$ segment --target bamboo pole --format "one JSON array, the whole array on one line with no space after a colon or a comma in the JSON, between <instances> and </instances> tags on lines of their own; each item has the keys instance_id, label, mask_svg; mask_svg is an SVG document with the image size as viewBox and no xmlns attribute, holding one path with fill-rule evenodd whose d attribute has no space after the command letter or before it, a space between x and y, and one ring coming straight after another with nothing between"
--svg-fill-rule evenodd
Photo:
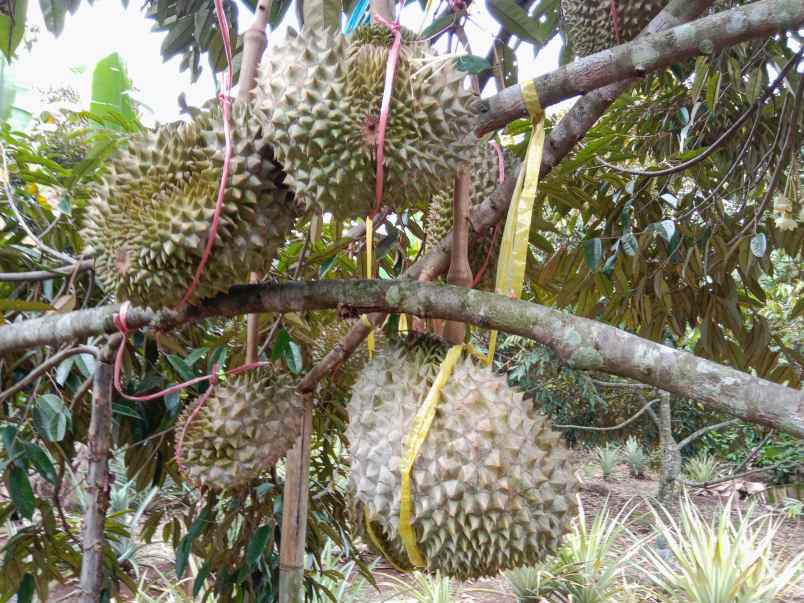
<instances>
[{"instance_id":1,"label":"bamboo pole","mask_svg":"<svg viewBox=\"0 0 804 603\"><path fill-rule=\"evenodd\" d=\"M310 440L312 428L312 399L307 397L305 403L304 419L302 425L302 431L296 443L287 456L286 477L283 494L283 511L281 537L280 558L279 603L304 603L304 588L303 584L307 513L308 509L308 489L310 450Z\"/></svg>"},{"instance_id":2,"label":"bamboo pole","mask_svg":"<svg viewBox=\"0 0 804 603\"><path fill-rule=\"evenodd\" d=\"M447 282L453 285L471 288L473 277L468 257L469 219L471 184L471 178L467 165L461 165L456 172L454 183L453 204L453 230L451 260L447 276ZM458 321L447 321L444 328L444 336L447 341L454 345L463 343L466 335L466 324Z\"/></svg>"}]
</instances>

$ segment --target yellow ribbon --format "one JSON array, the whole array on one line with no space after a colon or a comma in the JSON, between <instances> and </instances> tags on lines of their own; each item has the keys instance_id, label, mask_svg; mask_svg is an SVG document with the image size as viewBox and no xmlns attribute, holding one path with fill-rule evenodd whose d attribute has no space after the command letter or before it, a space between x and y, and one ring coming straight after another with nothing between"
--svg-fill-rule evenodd
<instances>
[{"instance_id":1,"label":"yellow ribbon","mask_svg":"<svg viewBox=\"0 0 804 603\"><path fill-rule=\"evenodd\" d=\"M406 314L403 313L399 315L398 332L401 334L407 334L408 330L408 327Z\"/></svg>"},{"instance_id":2,"label":"yellow ribbon","mask_svg":"<svg viewBox=\"0 0 804 603\"><path fill-rule=\"evenodd\" d=\"M365 222L366 226L366 276L370 281L373 277L373 218L367 217ZM373 327L365 314L361 316L364 323L370 330L367 339L367 346L369 359L373 358L375 347L375 341Z\"/></svg>"},{"instance_id":3,"label":"yellow ribbon","mask_svg":"<svg viewBox=\"0 0 804 603\"><path fill-rule=\"evenodd\" d=\"M524 163L518 177L507 216L502 238L497 270L495 289L497 293L516 298L520 298L523 287L528 253L529 235L533 209L538 190L539 175L545 137L543 113L536 88L532 80L528 80L521 85L521 94L533 122L533 128ZM493 330L490 335L488 353L483 362L491 366L496 348L497 332Z\"/></svg>"},{"instance_id":4,"label":"yellow ribbon","mask_svg":"<svg viewBox=\"0 0 804 603\"><path fill-rule=\"evenodd\" d=\"M449 350L441 364L439 371L425 399L414 418L409 430L402 442L403 452L401 463L401 494L399 527L400 535L409 559L415 567L425 567L426 561L419 549L416 540L416 536L412 525L413 505L410 482L412 469L420 449L426 438L435 415L436 408L441 397L441 393L462 353L463 345L455 345Z\"/></svg>"},{"instance_id":5,"label":"yellow ribbon","mask_svg":"<svg viewBox=\"0 0 804 603\"><path fill-rule=\"evenodd\" d=\"M409 571L398 566L391 557L386 552L379 538L372 527L368 509L366 505L363 505L364 513L364 522L367 534L368 534L369 538L377 550L393 568L401 573L405 573Z\"/></svg>"}]
</instances>

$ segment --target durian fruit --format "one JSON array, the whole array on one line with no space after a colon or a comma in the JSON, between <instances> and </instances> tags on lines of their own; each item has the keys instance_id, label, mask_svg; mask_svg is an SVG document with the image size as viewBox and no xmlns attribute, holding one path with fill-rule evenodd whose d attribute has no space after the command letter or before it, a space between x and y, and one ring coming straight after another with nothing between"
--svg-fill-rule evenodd
<instances>
[{"instance_id":1,"label":"durian fruit","mask_svg":"<svg viewBox=\"0 0 804 603\"><path fill-rule=\"evenodd\" d=\"M301 430L305 403L288 375L268 367L256 369L233 376L215 385L210 397L186 429L182 445L182 463L189 480L196 484L216 489L234 488L248 483L274 464L292 447ZM196 405L190 403L180 416L175 429L177 444Z\"/></svg>"},{"instance_id":2,"label":"durian fruit","mask_svg":"<svg viewBox=\"0 0 804 603\"><path fill-rule=\"evenodd\" d=\"M467 160L470 166L471 182L470 204L473 207L483 202L491 196L499 185L499 160L496 150L489 143L482 143L474 146ZM477 287L493 290L501 236L499 231L495 237L493 229L485 233L473 235L469 248L469 262L475 276L486 266ZM425 220L424 229L428 245L434 245L443 239L452 228L453 202L452 183L449 187L433 196ZM520 161L506 151L502 151L506 178L516 178Z\"/></svg>"},{"instance_id":3,"label":"durian fruit","mask_svg":"<svg viewBox=\"0 0 804 603\"><path fill-rule=\"evenodd\" d=\"M617 29L612 18L612 0L561 0L561 8L563 28L571 48L576 56L586 56L632 40L638 35L666 4L663 0L613 0L618 17L619 41L616 34Z\"/></svg>"},{"instance_id":4,"label":"durian fruit","mask_svg":"<svg viewBox=\"0 0 804 603\"><path fill-rule=\"evenodd\" d=\"M567 464L568 454L559 434L550 429L545 418L534 411L522 392L508 385L505 377L479 365L471 356L460 359L441 395L434 420L412 470L411 491L414 508L412 523L418 546L427 562L427 569L461 579L495 576L500 571L537 562L555 550L575 511L575 480ZM350 422L347 430L352 466L350 485L359 504L365 505L368 517L389 557L405 560L406 554L399 533L402 443L404 438L439 369L447 346L431 337L419 336L385 348L366 366L355 384L349 406Z\"/></svg>"},{"instance_id":5,"label":"durian fruit","mask_svg":"<svg viewBox=\"0 0 804 603\"><path fill-rule=\"evenodd\" d=\"M102 286L122 300L156 308L178 304L191 282L206 244L217 197L224 157L224 135L221 111L217 109L199 115L189 123L168 125L133 137L114 155L96 195L89 201L81 235L96 255L95 269ZM284 241L297 213L291 191L281 183L284 176L260 124L248 106L235 104L232 111L232 129L233 149L223 211L212 253L191 302L225 291L234 283L244 282L249 272L268 270L277 249Z\"/></svg>"},{"instance_id":6,"label":"durian fruit","mask_svg":"<svg viewBox=\"0 0 804 603\"><path fill-rule=\"evenodd\" d=\"M348 394L359 374L368 361L367 345L363 343L355 349L351 355L337 367L335 371L319 384L319 393L324 397L335 397ZM325 356L337 346L349 332L355 322L335 318L323 327L313 343L312 350L312 359L316 364L323 360Z\"/></svg>"},{"instance_id":7,"label":"durian fruit","mask_svg":"<svg viewBox=\"0 0 804 603\"><path fill-rule=\"evenodd\" d=\"M373 25L357 29L348 40L336 32L309 30L300 35L290 32L285 41L269 50L256 90L256 105L264 116L278 157L288 175L285 181L308 206L317 206L343 219L366 216L375 205L377 134L388 54L392 38L385 26ZM456 69L451 59L442 59L431 53L426 43L414 41L412 34L405 31L393 87L385 141L385 170L383 205L397 210L424 202L433 192L443 189L454 169L476 139L471 131L478 106L477 97L462 85L466 75Z\"/></svg>"}]
</instances>

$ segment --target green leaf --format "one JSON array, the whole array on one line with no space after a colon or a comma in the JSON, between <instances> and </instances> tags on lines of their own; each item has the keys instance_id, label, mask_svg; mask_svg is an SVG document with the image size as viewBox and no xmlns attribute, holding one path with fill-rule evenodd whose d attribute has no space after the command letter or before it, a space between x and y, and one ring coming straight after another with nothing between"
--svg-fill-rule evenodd
<instances>
[{"instance_id":1,"label":"green leaf","mask_svg":"<svg viewBox=\"0 0 804 603\"><path fill-rule=\"evenodd\" d=\"M189 555L191 551L192 543L200 534L208 521L209 513L208 509L204 508L195 520L186 534L182 538L177 549L176 554L175 569L177 577L181 579L185 573L188 563Z\"/></svg>"},{"instance_id":2,"label":"green leaf","mask_svg":"<svg viewBox=\"0 0 804 603\"><path fill-rule=\"evenodd\" d=\"M35 588L35 582L34 577L31 573L26 573L20 582L17 592L17 603L31 603L33 600L33 596Z\"/></svg>"},{"instance_id":3,"label":"green leaf","mask_svg":"<svg viewBox=\"0 0 804 603\"><path fill-rule=\"evenodd\" d=\"M195 578L193 586L193 591L192 595L194 600L197 600L200 592L203 587L206 580L210 573L210 566L208 561L205 561L199 570Z\"/></svg>"},{"instance_id":4,"label":"green leaf","mask_svg":"<svg viewBox=\"0 0 804 603\"><path fill-rule=\"evenodd\" d=\"M26 457L37 471L51 484L55 484L57 478L57 474L54 466L46 451L35 443L25 443L24 448Z\"/></svg>"},{"instance_id":5,"label":"green leaf","mask_svg":"<svg viewBox=\"0 0 804 603\"><path fill-rule=\"evenodd\" d=\"M311 31L338 30L340 26L341 6L340 0L304 0L302 5L304 20L304 28Z\"/></svg>"},{"instance_id":6,"label":"green leaf","mask_svg":"<svg viewBox=\"0 0 804 603\"><path fill-rule=\"evenodd\" d=\"M25 27L27 12L27 0L16 0L13 12L13 17L6 13L14 0L9 0L9 2L4 4L5 9L0 16L0 46L6 58L11 62L14 52L23 38Z\"/></svg>"},{"instance_id":7,"label":"green leaf","mask_svg":"<svg viewBox=\"0 0 804 603\"><path fill-rule=\"evenodd\" d=\"M16 299L0 299L0 311L14 311L18 312L33 311L47 311L52 309L52 305L44 302Z\"/></svg>"},{"instance_id":8,"label":"green leaf","mask_svg":"<svg viewBox=\"0 0 804 603\"><path fill-rule=\"evenodd\" d=\"M653 227L654 231L660 235L665 241L669 243L673 237L675 233L675 223L671 220L668 219L654 224Z\"/></svg>"},{"instance_id":9,"label":"green leaf","mask_svg":"<svg viewBox=\"0 0 804 603\"><path fill-rule=\"evenodd\" d=\"M92 94L90 111L100 116L113 118L118 115L123 121L114 120L109 124L111 128L125 130L124 123L130 123L130 129L134 131L139 130L139 121L130 96L132 89L132 84L128 76L124 62L118 53L113 53L98 61L95 67L92 80Z\"/></svg>"},{"instance_id":10,"label":"green leaf","mask_svg":"<svg viewBox=\"0 0 804 603\"><path fill-rule=\"evenodd\" d=\"M186 381L191 380L195 376L192 370L185 361L184 359L174 354L167 355L168 362L175 370L182 380Z\"/></svg>"},{"instance_id":11,"label":"green leaf","mask_svg":"<svg viewBox=\"0 0 804 603\"><path fill-rule=\"evenodd\" d=\"M36 405L33 412L34 423L37 429L44 437L53 442L59 442L64 439L71 420L71 414L61 398L54 394L44 394L36 398Z\"/></svg>"},{"instance_id":12,"label":"green leaf","mask_svg":"<svg viewBox=\"0 0 804 603\"><path fill-rule=\"evenodd\" d=\"M319 278L323 279L333 266L336 264L337 254L326 259L320 266L319 269Z\"/></svg>"},{"instance_id":13,"label":"green leaf","mask_svg":"<svg viewBox=\"0 0 804 603\"><path fill-rule=\"evenodd\" d=\"M625 234L619 239L622 245L623 251L629 256L634 256L638 250L638 241L634 234L629 232Z\"/></svg>"},{"instance_id":14,"label":"green leaf","mask_svg":"<svg viewBox=\"0 0 804 603\"><path fill-rule=\"evenodd\" d=\"M67 7L63 0L40 0L40 5L45 23L47 29L57 37L62 33L64 26Z\"/></svg>"},{"instance_id":15,"label":"green leaf","mask_svg":"<svg viewBox=\"0 0 804 603\"><path fill-rule=\"evenodd\" d=\"M477 75L488 70L492 69L492 65L483 57L475 55L464 55L457 58L455 62L457 70Z\"/></svg>"},{"instance_id":16,"label":"green leaf","mask_svg":"<svg viewBox=\"0 0 804 603\"><path fill-rule=\"evenodd\" d=\"M453 24L455 17L452 13L447 13L436 19L420 33L420 39L427 39L441 32Z\"/></svg>"},{"instance_id":17,"label":"green leaf","mask_svg":"<svg viewBox=\"0 0 804 603\"><path fill-rule=\"evenodd\" d=\"M761 258L765 255L767 247L767 239L765 234L761 232L757 232L752 238L750 244L750 248L753 255L758 258Z\"/></svg>"},{"instance_id":18,"label":"green leaf","mask_svg":"<svg viewBox=\"0 0 804 603\"><path fill-rule=\"evenodd\" d=\"M508 31L524 41L540 45L545 42L550 32L546 32L537 19L531 18L525 10L517 4L515 0L487 0L487 7L494 18Z\"/></svg>"},{"instance_id":19,"label":"green leaf","mask_svg":"<svg viewBox=\"0 0 804 603\"><path fill-rule=\"evenodd\" d=\"M586 263L590 270L594 272L597 271L602 259L602 242L600 238L595 238L584 242L584 254Z\"/></svg>"},{"instance_id":20,"label":"green leaf","mask_svg":"<svg viewBox=\"0 0 804 603\"><path fill-rule=\"evenodd\" d=\"M272 527L268 525L263 525L256 530L250 540L247 548L246 557L246 562L248 566L253 566L260 557L265 549L268 538L272 531Z\"/></svg>"},{"instance_id":21,"label":"green leaf","mask_svg":"<svg viewBox=\"0 0 804 603\"><path fill-rule=\"evenodd\" d=\"M144 420L143 419L139 412L135 409L119 403L112 403L112 413L115 415L124 416L140 420Z\"/></svg>"},{"instance_id":22,"label":"green leaf","mask_svg":"<svg viewBox=\"0 0 804 603\"><path fill-rule=\"evenodd\" d=\"M9 494L19 514L26 519L32 519L35 507L34 497L27 472L26 470L15 465L11 467L8 473L7 485Z\"/></svg>"}]
</instances>

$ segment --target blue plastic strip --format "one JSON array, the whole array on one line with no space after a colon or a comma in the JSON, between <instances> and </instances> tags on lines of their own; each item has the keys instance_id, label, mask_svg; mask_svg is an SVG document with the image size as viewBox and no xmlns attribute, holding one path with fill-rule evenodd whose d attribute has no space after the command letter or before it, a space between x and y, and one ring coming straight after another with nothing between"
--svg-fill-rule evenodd
<instances>
[{"instance_id":1,"label":"blue plastic strip","mask_svg":"<svg viewBox=\"0 0 804 603\"><path fill-rule=\"evenodd\" d=\"M369 5L369 0L358 0L356 5L345 26L343 34L347 35L354 31L357 27L367 20L370 16L368 11Z\"/></svg>"}]
</instances>

